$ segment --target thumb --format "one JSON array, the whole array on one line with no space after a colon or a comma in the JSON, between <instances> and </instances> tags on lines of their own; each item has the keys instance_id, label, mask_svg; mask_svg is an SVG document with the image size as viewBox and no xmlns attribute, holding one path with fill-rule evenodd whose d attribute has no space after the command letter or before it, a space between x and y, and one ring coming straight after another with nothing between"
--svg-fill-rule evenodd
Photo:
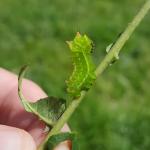
<instances>
[{"instance_id":1,"label":"thumb","mask_svg":"<svg viewBox=\"0 0 150 150\"><path fill-rule=\"evenodd\" d=\"M36 150L36 146L33 140L33 139L30 134L25 131L24 130L12 127L3 125L0 125L0 149L3 150Z\"/></svg>"}]
</instances>

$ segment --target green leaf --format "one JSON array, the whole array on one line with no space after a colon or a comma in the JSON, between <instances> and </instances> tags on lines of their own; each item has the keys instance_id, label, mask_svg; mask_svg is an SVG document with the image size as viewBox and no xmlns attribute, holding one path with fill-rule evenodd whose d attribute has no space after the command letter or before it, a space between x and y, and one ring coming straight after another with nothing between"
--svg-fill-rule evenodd
<instances>
[{"instance_id":1,"label":"green leaf","mask_svg":"<svg viewBox=\"0 0 150 150\"><path fill-rule=\"evenodd\" d=\"M115 43L113 43L109 44L106 48L106 52L109 53L109 52L114 44Z\"/></svg>"},{"instance_id":2,"label":"green leaf","mask_svg":"<svg viewBox=\"0 0 150 150\"><path fill-rule=\"evenodd\" d=\"M93 84L96 78L95 71L95 66L91 58L91 54L93 50L93 42L85 35L81 36L78 32L74 40L72 41L67 42L71 50L72 54L73 63L74 67L72 74L69 79L70 80L66 81L67 85L67 91L72 97L76 98L80 96L81 91L85 90L86 91L90 89L90 88Z\"/></svg>"},{"instance_id":3,"label":"green leaf","mask_svg":"<svg viewBox=\"0 0 150 150\"><path fill-rule=\"evenodd\" d=\"M36 115L48 125L52 127L61 116L65 110L66 106L66 104L65 100L53 97L49 97L36 101L38 102L32 103L28 102L25 98L22 93L22 89L21 89L23 77L27 68L27 66L26 66L22 68L19 74L18 83L18 93L21 101L24 107L27 112L30 112Z\"/></svg>"},{"instance_id":4,"label":"green leaf","mask_svg":"<svg viewBox=\"0 0 150 150\"><path fill-rule=\"evenodd\" d=\"M119 56L118 52L114 54L114 57L111 61L109 65L111 66L113 64L118 60L119 60ZM106 51L108 54L111 50L111 49L115 43L116 42L112 43L106 47Z\"/></svg>"},{"instance_id":5,"label":"green leaf","mask_svg":"<svg viewBox=\"0 0 150 150\"><path fill-rule=\"evenodd\" d=\"M79 148L77 138L75 133L65 132L66 133L61 133L54 135L51 136L48 141L46 145L46 150L52 150L60 143L64 141L69 140L72 142L72 149L70 150L79 150Z\"/></svg>"}]
</instances>

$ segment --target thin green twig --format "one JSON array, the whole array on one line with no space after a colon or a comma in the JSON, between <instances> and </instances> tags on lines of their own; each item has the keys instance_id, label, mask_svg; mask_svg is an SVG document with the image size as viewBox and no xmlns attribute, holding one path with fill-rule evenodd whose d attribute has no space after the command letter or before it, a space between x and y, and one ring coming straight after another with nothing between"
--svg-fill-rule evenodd
<instances>
[{"instance_id":1,"label":"thin green twig","mask_svg":"<svg viewBox=\"0 0 150 150\"><path fill-rule=\"evenodd\" d=\"M96 71L96 75L99 76L107 67L116 55L118 55L120 51L126 42L132 34L136 28L148 12L150 8L150 0L147 0L143 6L134 18L131 23L129 23L127 27L115 43L111 49L111 50L108 54L100 64L97 68Z\"/></svg>"},{"instance_id":2,"label":"thin green twig","mask_svg":"<svg viewBox=\"0 0 150 150\"><path fill-rule=\"evenodd\" d=\"M150 0L147 0L144 4L143 6L134 18L131 23L130 22L125 30L117 40L113 46L112 47L110 51L105 57L103 61L99 64L95 72L97 77L98 76L102 74L102 73L112 61L119 53L122 48L126 42L132 34L136 28L142 20L144 17L148 12L150 8ZM73 100L64 113L61 117L56 124L48 134L46 138L41 145L38 150L43 150L44 146L49 138L51 136L60 132L61 129L71 116L72 114L76 109L79 105L80 103L83 99L86 93L87 92L83 91L80 98Z\"/></svg>"}]
</instances>

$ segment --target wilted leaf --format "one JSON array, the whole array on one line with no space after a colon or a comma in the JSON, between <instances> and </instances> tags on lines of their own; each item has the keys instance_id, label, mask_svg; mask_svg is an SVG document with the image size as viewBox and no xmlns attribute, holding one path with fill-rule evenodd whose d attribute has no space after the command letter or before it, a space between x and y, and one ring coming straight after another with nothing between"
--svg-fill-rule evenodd
<instances>
[{"instance_id":1,"label":"wilted leaf","mask_svg":"<svg viewBox=\"0 0 150 150\"><path fill-rule=\"evenodd\" d=\"M48 125L51 126L53 126L55 123L61 116L65 110L66 106L66 104L65 100L53 97L49 97L42 99L41 99L34 103L31 103L26 100L22 93L21 86L22 86L22 82L24 74L27 68L27 66L26 66L21 69L18 80L18 93L21 101L26 111L30 112L36 115Z\"/></svg>"}]
</instances>

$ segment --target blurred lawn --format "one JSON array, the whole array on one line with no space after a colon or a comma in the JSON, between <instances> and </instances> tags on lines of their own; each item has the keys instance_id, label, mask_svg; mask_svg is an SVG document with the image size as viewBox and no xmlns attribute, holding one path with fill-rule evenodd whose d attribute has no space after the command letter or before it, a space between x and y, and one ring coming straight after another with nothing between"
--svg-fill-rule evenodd
<instances>
[{"instance_id":1,"label":"blurred lawn","mask_svg":"<svg viewBox=\"0 0 150 150\"><path fill-rule=\"evenodd\" d=\"M104 0L43 0L0 0L0 66L18 73L21 66L28 63L32 65L28 74L29 78L37 82L49 95L60 96L64 96L65 86L64 82L71 71L70 52L64 41L73 39L77 31L88 34L93 40L96 46L94 54L94 60L97 65L106 54L105 47L115 40L117 36L126 26L139 9L144 0ZM120 55L120 59L116 64L112 66L97 80L96 85L92 88L83 102L69 122L71 129L79 132L79 139L81 150L150 150L150 90L150 41L150 13L140 25L130 40L123 49Z\"/></svg>"}]
</instances>

